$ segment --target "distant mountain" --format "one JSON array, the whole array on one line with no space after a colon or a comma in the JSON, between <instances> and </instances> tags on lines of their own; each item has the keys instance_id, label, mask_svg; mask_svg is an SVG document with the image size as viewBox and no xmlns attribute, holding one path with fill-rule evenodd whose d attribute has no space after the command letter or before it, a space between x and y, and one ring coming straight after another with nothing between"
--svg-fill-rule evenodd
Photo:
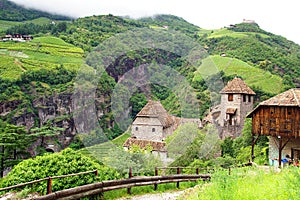
<instances>
[{"instance_id":1,"label":"distant mountain","mask_svg":"<svg viewBox=\"0 0 300 200\"><path fill-rule=\"evenodd\" d=\"M70 17L66 17L66 16L52 14L45 12L40 11L32 9L28 9L18 5L13 2L6 0L0 0L0 20L15 21L19 21L32 20L37 18L44 17L55 20L70 20Z\"/></svg>"}]
</instances>

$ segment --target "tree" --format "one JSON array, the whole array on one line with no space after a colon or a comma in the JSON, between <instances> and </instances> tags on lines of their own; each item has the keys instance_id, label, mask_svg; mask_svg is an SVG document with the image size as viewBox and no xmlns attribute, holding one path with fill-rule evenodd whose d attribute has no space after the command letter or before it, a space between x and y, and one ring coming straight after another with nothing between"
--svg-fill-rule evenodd
<instances>
[{"instance_id":1,"label":"tree","mask_svg":"<svg viewBox=\"0 0 300 200\"><path fill-rule=\"evenodd\" d=\"M46 137L53 137L59 135L60 132L65 130L66 129L53 126L49 123L49 122L44 125L43 126L31 129L30 132L33 133L31 136L36 139L41 139L41 143L40 145L42 148L45 142L46 141L44 141Z\"/></svg>"},{"instance_id":2,"label":"tree","mask_svg":"<svg viewBox=\"0 0 300 200\"><path fill-rule=\"evenodd\" d=\"M28 157L28 153L26 150L29 145L30 145L31 139L27 133L26 129L23 127L12 125L0 120L0 147L1 151L0 156L1 160L0 161L0 167L1 171L0 176L3 177L5 169L13 166L25 158Z\"/></svg>"}]
</instances>

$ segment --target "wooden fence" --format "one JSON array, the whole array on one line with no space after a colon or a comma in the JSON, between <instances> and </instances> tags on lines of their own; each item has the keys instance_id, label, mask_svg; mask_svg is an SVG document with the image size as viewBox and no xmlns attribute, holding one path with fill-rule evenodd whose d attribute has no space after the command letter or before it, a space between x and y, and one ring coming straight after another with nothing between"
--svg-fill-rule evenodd
<instances>
[{"instance_id":1,"label":"wooden fence","mask_svg":"<svg viewBox=\"0 0 300 200\"><path fill-rule=\"evenodd\" d=\"M57 179L69 177L83 175L92 173L98 176L98 170L92 170L94 171L89 171L73 174L64 175L58 176L48 177L41 179L29 182L16 185L4 188L0 188L0 192L14 189L24 187L28 185L30 185L38 183L45 181L47 181L47 194L53 193L52 192L52 181L53 179Z\"/></svg>"},{"instance_id":2,"label":"wooden fence","mask_svg":"<svg viewBox=\"0 0 300 200\"><path fill-rule=\"evenodd\" d=\"M37 200L53 200L60 199L58 200L67 199L69 200L74 199L78 199L89 196L100 194L104 192L114 190L126 188L130 191L130 188L134 187L150 185L154 185L154 189L157 189L157 185L159 184L176 182L177 183L181 182L196 181L200 179L205 180L210 180L210 174L195 175L175 174L177 175L161 176L139 177L135 177L119 180L113 180L100 182L86 185L73 188L55 192L47 195L35 198Z\"/></svg>"},{"instance_id":3,"label":"wooden fence","mask_svg":"<svg viewBox=\"0 0 300 200\"><path fill-rule=\"evenodd\" d=\"M131 188L134 187L150 185L154 185L154 190L158 190L157 189L158 184L171 183L175 182L178 189L180 182L196 181L200 179L205 180L210 180L211 177L209 173L213 170L209 168L182 167L181 167L155 167L155 176L142 176L144 177L137 176L133 177L132 168L129 169L128 179L104 181L63 190L52 193L52 180L74 176L83 175L92 173L98 176L98 171L96 170L84 172L73 174L49 177L42 179L12 186L4 188L0 188L0 192L3 191L19 188L44 181L47 181L47 195L35 198L37 200L72 199L77 199L89 196L100 194L104 192L114 190L126 188L128 193L131 194ZM159 175L159 169L164 173L168 170L173 170L177 170L175 175ZM182 174L183 169L193 171L197 174L192 175L188 174ZM252 166L252 163L248 163L236 167ZM228 174L230 175L232 169L228 168ZM200 170L202 172L206 172L206 174L199 174Z\"/></svg>"}]
</instances>

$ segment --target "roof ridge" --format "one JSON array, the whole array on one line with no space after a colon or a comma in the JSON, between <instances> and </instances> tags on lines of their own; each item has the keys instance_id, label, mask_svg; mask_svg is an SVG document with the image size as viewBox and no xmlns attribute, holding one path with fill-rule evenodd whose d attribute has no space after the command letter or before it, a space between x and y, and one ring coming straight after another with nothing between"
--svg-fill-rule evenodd
<instances>
[{"instance_id":1,"label":"roof ridge","mask_svg":"<svg viewBox=\"0 0 300 200\"><path fill-rule=\"evenodd\" d=\"M297 95L294 90L293 88L292 91L292 92L296 100L298 106L299 104L300 106L300 101L297 96Z\"/></svg>"}]
</instances>

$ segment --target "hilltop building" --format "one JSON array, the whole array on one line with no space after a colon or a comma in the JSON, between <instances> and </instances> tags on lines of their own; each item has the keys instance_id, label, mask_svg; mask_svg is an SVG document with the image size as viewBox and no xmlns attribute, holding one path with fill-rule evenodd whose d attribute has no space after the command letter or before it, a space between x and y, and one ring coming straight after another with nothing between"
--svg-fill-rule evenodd
<instances>
[{"instance_id":1,"label":"hilltop building","mask_svg":"<svg viewBox=\"0 0 300 200\"><path fill-rule=\"evenodd\" d=\"M235 138L241 135L242 130L244 125L244 121L246 117L248 112L249 112L253 109L254 99L255 92L248 86L246 84L241 78L235 78L228 82L226 86L220 91L221 97L221 103L213 108L208 116L204 120L207 122L215 124L219 130L220 138L223 139L229 137Z\"/></svg>"},{"instance_id":2,"label":"hilltop building","mask_svg":"<svg viewBox=\"0 0 300 200\"><path fill-rule=\"evenodd\" d=\"M252 133L253 137L252 152L252 157L254 156L253 151L255 143L260 135L264 135L269 136L269 160L271 165L277 166L281 167L282 162L282 158L286 157L290 157L293 161L297 163L300 158L300 88L296 89L291 89L260 103L248 116L252 118Z\"/></svg>"},{"instance_id":3,"label":"hilltop building","mask_svg":"<svg viewBox=\"0 0 300 200\"><path fill-rule=\"evenodd\" d=\"M131 129L131 136L123 145L125 149L129 149L132 145L136 145L143 149L148 146L152 146L152 153L160 155L163 160L167 159L167 154L166 145L164 141L166 137L170 135L177 129L179 125L186 123L196 123L200 129L202 126L200 119L193 119L181 118L170 115L164 108L162 104L158 101L152 101L150 100L138 114L132 124Z\"/></svg>"},{"instance_id":4,"label":"hilltop building","mask_svg":"<svg viewBox=\"0 0 300 200\"><path fill-rule=\"evenodd\" d=\"M16 34L10 35L12 34L8 34L6 35L5 36L0 38L0 42L1 41L5 42L8 41L23 42L30 41L34 38L33 37L28 35Z\"/></svg>"}]
</instances>

